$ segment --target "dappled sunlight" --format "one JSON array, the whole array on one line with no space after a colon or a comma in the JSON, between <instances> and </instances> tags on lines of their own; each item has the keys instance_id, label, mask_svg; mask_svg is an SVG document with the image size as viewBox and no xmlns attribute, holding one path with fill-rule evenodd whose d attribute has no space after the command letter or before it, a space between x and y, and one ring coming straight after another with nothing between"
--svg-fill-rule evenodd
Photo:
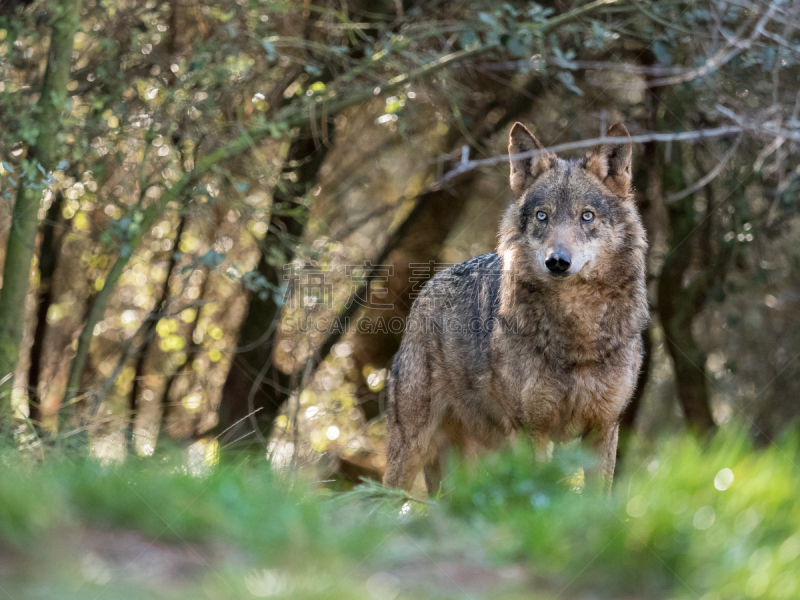
<instances>
[{"instance_id":1,"label":"dappled sunlight","mask_svg":"<svg viewBox=\"0 0 800 600\"><path fill-rule=\"evenodd\" d=\"M93 458L97 459L101 464L108 465L122 462L126 456L126 442L123 432L102 435L92 439L89 446L90 454Z\"/></svg>"},{"instance_id":2,"label":"dappled sunlight","mask_svg":"<svg viewBox=\"0 0 800 600\"><path fill-rule=\"evenodd\" d=\"M210 475L219 462L219 456L220 448L218 440L201 439L189 446L186 450L186 465L184 468L186 472L195 477L204 477Z\"/></svg>"}]
</instances>

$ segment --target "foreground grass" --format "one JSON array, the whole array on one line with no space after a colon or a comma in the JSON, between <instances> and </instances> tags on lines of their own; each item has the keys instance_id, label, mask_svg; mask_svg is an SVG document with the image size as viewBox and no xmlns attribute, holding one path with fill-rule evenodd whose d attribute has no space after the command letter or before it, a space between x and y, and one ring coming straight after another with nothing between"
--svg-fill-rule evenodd
<instances>
[{"instance_id":1,"label":"foreground grass","mask_svg":"<svg viewBox=\"0 0 800 600\"><path fill-rule=\"evenodd\" d=\"M337 494L273 473L264 461L232 456L202 477L188 473L180 456L132 460L113 465L50 458L36 465L10 448L4 452L0 488L0 587L11 598L234 598L279 597L302 599L483 598L580 598L588 591L598 598L688 598L708 600L800 597L800 474L795 464L800 453L795 437L756 451L744 435L727 433L703 447L690 437L664 440L651 455L629 462L609 497L576 483L575 472L587 459L573 450L562 450L549 465L536 464L526 444L453 469L441 497L432 502L409 502L400 494L372 486Z\"/></svg>"}]
</instances>

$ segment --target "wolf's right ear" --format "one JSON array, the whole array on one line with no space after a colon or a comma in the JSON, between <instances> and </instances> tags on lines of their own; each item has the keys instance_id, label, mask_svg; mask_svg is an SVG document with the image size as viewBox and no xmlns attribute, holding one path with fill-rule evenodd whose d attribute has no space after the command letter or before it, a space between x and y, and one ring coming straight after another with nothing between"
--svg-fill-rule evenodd
<instances>
[{"instance_id":1,"label":"wolf's right ear","mask_svg":"<svg viewBox=\"0 0 800 600\"><path fill-rule=\"evenodd\" d=\"M600 144L586 157L586 170L593 174L611 191L622 198L627 197L630 191L632 180L632 145L630 135L623 123L619 122L610 128L605 135L610 138L622 138L623 142L616 144Z\"/></svg>"},{"instance_id":2,"label":"wolf's right ear","mask_svg":"<svg viewBox=\"0 0 800 600\"><path fill-rule=\"evenodd\" d=\"M514 155L527 153L537 150L542 150L545 148L523 124L518 122L512 127L509 138L509 149L511 173L510 178L510 186L512 191L516 196L520 196L532 185L534 181L550 168L551 159L555 156L549 153L543 153L534 157L514 158Z\"/></svg>"}]
</instances>

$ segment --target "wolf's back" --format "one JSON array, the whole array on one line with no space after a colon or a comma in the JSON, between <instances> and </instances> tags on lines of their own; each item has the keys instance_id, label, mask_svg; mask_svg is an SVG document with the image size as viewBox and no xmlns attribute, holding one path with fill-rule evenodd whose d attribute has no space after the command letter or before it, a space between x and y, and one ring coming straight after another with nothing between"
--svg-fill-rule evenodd
<instances>
[{"instance_id":1,"label":"wolf's back","mask_svg":"<svg viewBox=\"0 0 800 600\"><path fill-rule=\"evenodd\" d=\"M435 376L444 373L452 383L467 384L489 371L489 364L491 335L498 322L502 261L496 252L479 256L438 273L428 282L412 306L401 346L393 361L389 386L389 405L396 401L396 395L425 395Z\"/></svg>"}]
</instances>

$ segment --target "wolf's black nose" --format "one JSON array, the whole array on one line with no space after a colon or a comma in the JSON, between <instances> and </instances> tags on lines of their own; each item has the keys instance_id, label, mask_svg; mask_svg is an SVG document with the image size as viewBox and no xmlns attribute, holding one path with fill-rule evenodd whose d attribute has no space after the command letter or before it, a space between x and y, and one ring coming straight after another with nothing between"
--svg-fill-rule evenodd
<instances>
[{"instance_id":1,"label":"wolf's black nose","mask_svg":"<svg viewBox=\"0 0 800 600\"><path fill-rule=\"evenodd\" d=\"M549 253L545 261L546 266L552 273L564 273L570 268L571 262L569 254L564 249L557 249Z\"/></svg>"}]
</instances>

